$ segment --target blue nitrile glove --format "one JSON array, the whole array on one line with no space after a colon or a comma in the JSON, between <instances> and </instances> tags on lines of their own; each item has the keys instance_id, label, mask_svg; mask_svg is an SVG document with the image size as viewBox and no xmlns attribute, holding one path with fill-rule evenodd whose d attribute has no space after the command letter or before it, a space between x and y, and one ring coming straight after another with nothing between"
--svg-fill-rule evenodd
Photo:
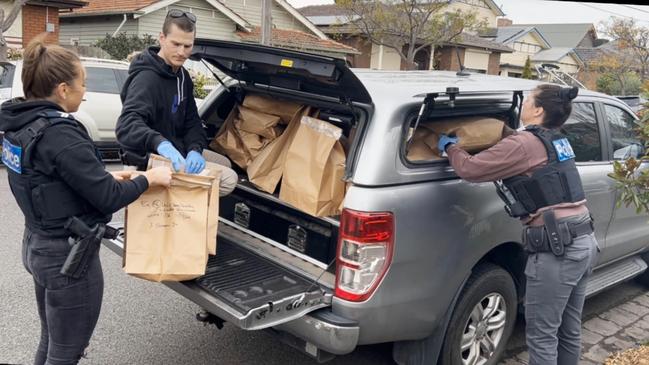
<instances>
[{"instance_id":1,"label":"blue nitrile glove","mask_svg":"<svg viewBox=\"0 0 649 365\"><path fill-rule=\"evenodd\" d=\"M187 155L186 162L186 167L185 171L190 174L197 174L201 172L205 167L206 162L202 155L196 151L191 150Z\"/></svg>"},{"instance_id":2,"label":"blue nitrile glove","mask_svg":"<svg viewBox=\"0 0 649 365\"><path fill-rule=\"evenodd\" d=\"M171 142L167 141L164 141L159 144L157 148L157 152L162 156L172 161L173 168L176 172L180 171L185 163L185 160L178 150L173 146Z\"/></svg>"},{"instance_id":3,"label":"blue nitrile glove","mask_svg":"<svg viewBox=\"0 0 649 365\"><path fill-rule=\"evenodd\" d=\"M457 144L460 138L456 137L451 137L444 134L442 134L438 142L438 148L441 154L445 152L448 145L451 144Z\"/></svg>"}]
</instances>

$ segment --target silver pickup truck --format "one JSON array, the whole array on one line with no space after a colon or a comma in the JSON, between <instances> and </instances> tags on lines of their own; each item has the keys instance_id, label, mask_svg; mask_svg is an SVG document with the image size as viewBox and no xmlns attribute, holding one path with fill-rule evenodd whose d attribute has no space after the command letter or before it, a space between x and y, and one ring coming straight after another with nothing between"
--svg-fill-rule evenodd
<instances>
[{"instance_id":1,"label":"silver pickup truck","mask_svg":"<svg viewBox=\"0 0 649 365\"><path fill-rule=\"evenodd\" d=\"M392 342L394 360L401 364L497 364L519 313L525 287L523 270L525 254L521 244L521 224L507 215L492 183L469 183L458 178L446 160L410 161L407 150L419 112L426 121L479 115L499 118L516 129L522 99L538 82L477 74L463 76L441 71L383 72L348 69L343 60L253 45L197 39L193 57L213 65L228 76L201 106L200 112L209 131L215 132L238 100L250 92L307 104L320 109L320 118L340 126L350 142L346 166L347 191L341 216L316 218L287 205L275 195L262 192L247 181L243 172L236 191L221 199L217 254L209 259L206 274L196 280L164 284L204 309L196 318L221 326L225 322L245 330L266 330L278 335L285 343L321 361L352 352L359 345ZM615 160L645 153L632 129L638 121L627 105L612 97L581 89L572 114L564 129L574 149L602 252L587 289L590 296L635 276L647 282L648 216L636 214L634 208L614 208L618 195L613 180L607 177ZM124 244L121 237L104 244L121 256Z\"/></svg>"}]
</instances>

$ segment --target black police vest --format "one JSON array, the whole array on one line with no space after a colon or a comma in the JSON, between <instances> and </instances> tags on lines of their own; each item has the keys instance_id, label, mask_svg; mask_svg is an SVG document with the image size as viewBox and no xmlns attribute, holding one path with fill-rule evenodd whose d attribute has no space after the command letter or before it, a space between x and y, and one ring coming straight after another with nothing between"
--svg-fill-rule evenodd
<instances>
[{"instance_id":1,"label":"black police vest","mask_svg":"<svg viewBox=\"0 0 649 365\"><path fill-rule=\"evenodd\" d=\"M575 156L571 146L567 138L557 130L545 129L538 126L529 126L525 130L533 134L542 141L548 156L548 164L533 172L531 176L519 175L501 181L506 189L499 189L499 194L506 204L506 210L512 217L523 218L542 208L562 203L572 203L584 200L585 196L579 174L574 160Z\"/></svg>"},{"instance_id":2,"label":"black police vest","mask_svg":"<svg viewBox=\"0 0 649 365\"><path fill-rule=\"evenodd\" d=\"M33 232L45 234L51 229L60 229L70 216L80 216L93 211L92 206L77 194L64 182L56 178L36 171L32 163L34 149L46 129L54 125L64 123L78 123L73 117L66 113L51 111L39 113L39 118L19 130L5 133L2 148L2 160L7 169L10 188L17 202L25 217L25 223Z\"/></svg>"}]
</instances>

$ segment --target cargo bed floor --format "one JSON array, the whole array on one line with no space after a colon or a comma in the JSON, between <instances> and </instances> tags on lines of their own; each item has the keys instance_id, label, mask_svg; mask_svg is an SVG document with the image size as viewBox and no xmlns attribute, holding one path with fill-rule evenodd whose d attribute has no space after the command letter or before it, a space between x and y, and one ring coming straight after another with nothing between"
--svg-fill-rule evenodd
<instances>
[{"instance_id":1,"label":"cargo bed floor","mask_svg":"<svg viewBox=\"0 0 649 365\"><path fill-rule=\"evenodd\" d=\"M258 256L247 250L236 246L226 241L220 241L217 248L217 254L209 258L205 275L196 279L197 284L212 294L229 303L242 314L246 314L252 309L259 307L267 303L275 301L307 291L312 292L321 291L318 286L278 265Z\"/></svg>"}]
</instances>

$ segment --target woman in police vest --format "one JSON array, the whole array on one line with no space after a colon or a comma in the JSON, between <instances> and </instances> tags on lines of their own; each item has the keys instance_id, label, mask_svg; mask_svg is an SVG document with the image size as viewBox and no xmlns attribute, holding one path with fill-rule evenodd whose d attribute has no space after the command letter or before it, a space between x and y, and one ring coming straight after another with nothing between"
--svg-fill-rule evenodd
<instances>
[{"instance_id":1,"label":"woman in police vest","mask_svg":"<svg viewBox=\"0 0 649 365\"><path fill-rule=\"evenodd\" d=\"M450 162L458 175L469 182L498 181L499 194L505 201L508 213L513 217L521 219L525 226L525 247L529 254L525 270L526 282L525 312L527 345L531 365L547 364L578 365L581 349L581 314L584 302L587 279L596 260L598 248L582 185L574 160L574 154L567 138L558 131L571 114L573 99L577 96L578 88L563 88L557 85L540 84L525 98L520 117L523 127L491 148L472 156L457 146L458 138L442 135L438 146L441 152L446 151Z\"/></svg>"},{"instance_id":2,"label":"woman in police vest","mask_svg":"<svg viewBox=\"0 0 649 365\"><path fill-rule=\"evenodd\" d=\"M24 265L33 277L37 303L41 324L41 336L34 364L77 364L87 347L99 315L103 292L103 277L97 246L74 276L62 274L61 270L71 249L68 239L72 234L64 227L71 217L77 217L89 227L101 227L110 220L112 214L135 200L152 185L169 186L171 177L170 168L156 168L131 179L131 171L107 172L86 130L68 113L77 112L85 91L85 71L77 55L59 46L45 44L45 36L39 36L28 45L24 53L22 80L25 98L10 100L0 106L0 129L5 132L3 144L3 161L6 166L11 190L25 217L25 225L22 256Z\"/></svg>"}]
</instances>

